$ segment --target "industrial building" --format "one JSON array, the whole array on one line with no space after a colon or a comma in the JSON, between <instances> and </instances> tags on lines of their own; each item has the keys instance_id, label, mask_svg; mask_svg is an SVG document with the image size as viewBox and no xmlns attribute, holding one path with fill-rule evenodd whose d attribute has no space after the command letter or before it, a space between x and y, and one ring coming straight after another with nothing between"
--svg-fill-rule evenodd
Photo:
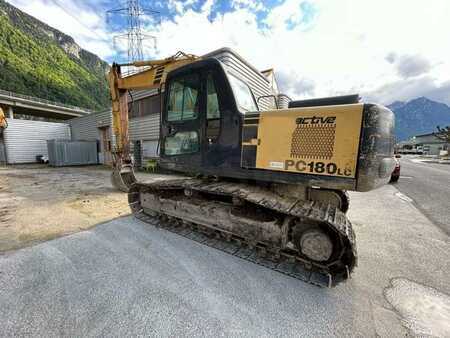
<instances>
[{"instance_id":1,"label":"industrial building","mask_svg":"<svg viewBox=\"0 0 450 338\"><path fill-rule=\"evenodd\" d=\"M67 121L75 117L85 116L94 112L83 108L67 105L43 99L19 94L7 91L0 90L0 106L6 113L8 127L2 132L0 129L0 164L10 164L35 162L37 155L47 155L47 140L52 139L70 139L70 127Z\"/></svg>"},{"instance_id":2,"label":"industrial building","mask_svg":"<svg viewBox=\"0 0 450 338\"><path fill-rule=\"evenodd\" d=\"M444 141L438 138L432 133L423 134L414 136L406 141L399 142L396 146L396 150L398 153L409 154L420 154L434 156L442 155L442 152L448 151L449 145Z\"/></svg>"},{"instance_id":3,"label":"industrial building","mask_svg":"<svg viewBox=\"0 0 450 338\"><path fill-rule=\"evenodd\" d=\"M412 142L415 144L416 148L422 149L422 153L425 155L440 155L442 151L448 150L447 145L444 141L438 138L432 133L417 135L412 138Z\"/></svg>"}]
</instances>

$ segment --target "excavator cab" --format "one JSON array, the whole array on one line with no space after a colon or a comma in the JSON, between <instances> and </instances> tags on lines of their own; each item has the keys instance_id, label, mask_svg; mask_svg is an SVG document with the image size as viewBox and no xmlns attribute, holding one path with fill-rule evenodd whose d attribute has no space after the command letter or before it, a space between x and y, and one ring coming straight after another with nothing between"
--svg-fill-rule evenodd
<instances>
[{"instance_id":1,"label":"excavator cab","mask_svg":"<svg viewBox=\"0 0 450 338\"><path fill-rule=\"evenodd\" d=\"M161 125L160 167L180 172L238 179L249 179L271 183L302 185L307 187L318 186L326 189L368 191L386 183L393 168L392 154L393 150L393 113L381 105L361 103L354 97L329 98L294 102L292 108L259 111L257 101L249 86L240 78L214 57L185 65L167 74Z\"/></svg>"},{"instance_id":2,"label":"excavator cab","mask_svg":"<svg viewBox=\"0 0 450 338\"><path fill-rule=\"evenodd\" d=\"M240 135L242 116L238 110L233 91L225 69L218 60L211 58L190 64L172 72L167 76L166 89L162 114L161 129L160 165L165 168L179 171L215 175L220 175L217 170L225 171L240 166ZM241 81L241 86L246 86L248 97L251 103L249 108L257 111L257 106L251 91L244 82L235 78L235 81Z\"/></svg>"}]
</instances>

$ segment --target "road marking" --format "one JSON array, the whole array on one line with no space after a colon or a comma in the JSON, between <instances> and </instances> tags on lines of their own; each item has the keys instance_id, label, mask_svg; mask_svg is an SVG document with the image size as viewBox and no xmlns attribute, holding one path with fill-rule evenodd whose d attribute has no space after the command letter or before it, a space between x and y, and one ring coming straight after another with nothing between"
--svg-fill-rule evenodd
<instances>
[{"instance_id":1,"label":"road marking","mask_svg":"<svg viewBox=\"0 0 450 338\"><path fill-rule=\"evenodd\" d=\"M396 192L395 195L396 196L401 199L407 202L412 203L413 201L412 199L400 192Z\"/></svg>"},{"instance_id":2,"label":"road marking","mask_svg":"<svg viewBox=\"0 0 450 338\"><path fill-rule=\"evenodd\" d=\"M400 178L405 179L413 179L413 177L409 176L400 176Z\"/></svg>"}]
</instances>

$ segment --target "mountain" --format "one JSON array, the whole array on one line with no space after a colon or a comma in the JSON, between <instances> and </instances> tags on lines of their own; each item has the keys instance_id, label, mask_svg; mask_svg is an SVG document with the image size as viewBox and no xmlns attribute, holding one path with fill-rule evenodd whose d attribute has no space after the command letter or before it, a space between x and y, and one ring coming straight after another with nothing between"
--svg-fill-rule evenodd
<instances>
[{"instance_id":1,"label":"mountain","mask_svg":"<svg viewBox=\"0 0 450 338\"><path fill-rule=\"evenodd\" d=\"M109 67L107 63L95 55L81 48L75 42L73 38L51 27L2 0L0 0L0 89L6 90L59 102L97 110L110 106L109 93L105 75Z\"/></svg>"},{"instance_id":2,"label":"mountain","mask_svg":"<svg viewBox=\"0 0 450 338\"><path fill-rule=\"evenodd\" d=\"M387 106L390 109L395 113L395 122L396 136L398 141L406 140L413 136L423 134L434 132L437 125L442 126L450 125L450 107L443 103L436 102L424 97L420 97L407 102L403 102L397 101Z\"/></svg>"}]
</instances>

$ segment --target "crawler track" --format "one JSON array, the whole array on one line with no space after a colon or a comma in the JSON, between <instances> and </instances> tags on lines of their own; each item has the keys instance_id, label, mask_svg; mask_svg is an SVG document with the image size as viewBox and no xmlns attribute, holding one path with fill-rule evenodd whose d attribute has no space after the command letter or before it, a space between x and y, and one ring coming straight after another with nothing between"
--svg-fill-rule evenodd
<instances>
[{"instance_id":1,"label":"crawler track","mask_svg":"<svg viewBox=\"0 0 450 338\"><path fill-rule=\"evenodd\" d=\"M312 284L328 287L334 286L347 279L356 265L357 259L354 235L351 224L343 212L329 205L311 201L304 201L289 197L281 197L267 189L243 183L225 182L213 182L196 179L181 179L144 184L136 183L132 186L128 195L129 203L135 217L145 222L161 227L195 241ZM302 255L292 244L292 224L314 222L330 231L339 243L339 253L333 256L329 261L321 263L315 262Z\"/></svg>"}]
</instances>

